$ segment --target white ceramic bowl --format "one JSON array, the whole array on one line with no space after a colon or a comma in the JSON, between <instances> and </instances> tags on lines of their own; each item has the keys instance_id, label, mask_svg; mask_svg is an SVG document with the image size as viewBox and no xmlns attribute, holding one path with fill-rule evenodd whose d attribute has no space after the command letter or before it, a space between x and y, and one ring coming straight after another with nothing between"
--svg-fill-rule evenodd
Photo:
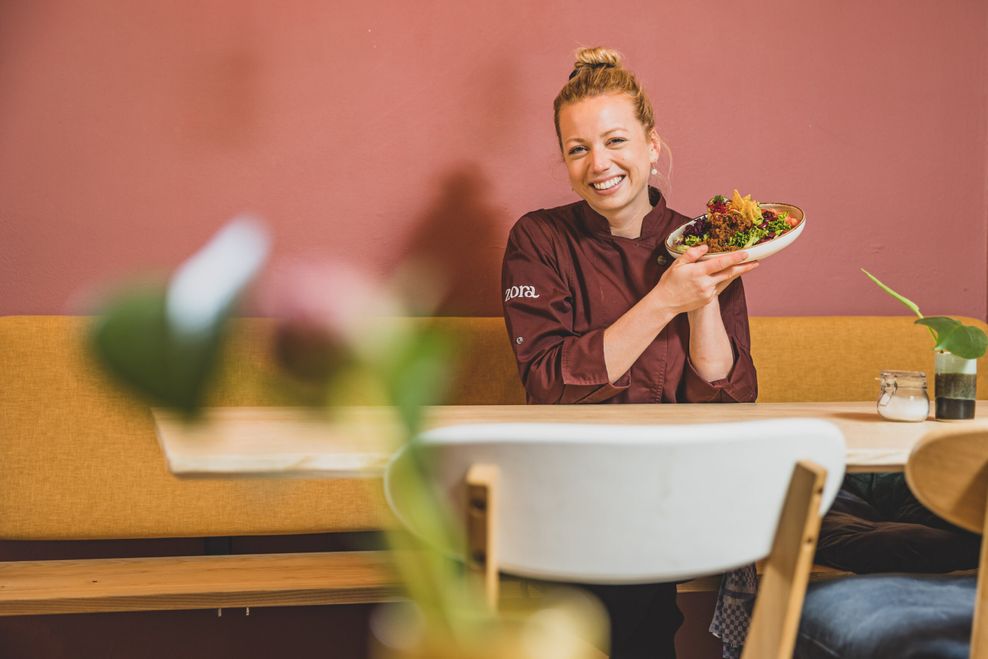
<instances>
[{"instance_id":1,"label":"white ceramic bowl","mask_svg":"<svg viewBox=\"0 0 988 659\"><path fill-rule=\"evenodd\" d=\"M758 204L761 209L779 212L788 211L791 217L796 217L800 221L793 229L777 237L747 249L748 256L745 261L763 260L787 247L795 241L802 232L806 224L806 218L802 209L791 204L773 202ZM679 239L685 228L694 222L707 216L704 214L685 223L670 234L665 243L668 253L676 259L682 254L672 247ZM730 252L709 252L700 257L701 262Z\"/></svg>"}]
</instances>

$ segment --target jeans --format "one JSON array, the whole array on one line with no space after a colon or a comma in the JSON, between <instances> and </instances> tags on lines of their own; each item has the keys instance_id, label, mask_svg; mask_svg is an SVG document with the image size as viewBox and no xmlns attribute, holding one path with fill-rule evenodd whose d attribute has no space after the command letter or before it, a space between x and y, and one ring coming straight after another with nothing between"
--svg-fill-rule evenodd
<instances>
[{"instance_id":1,"label":"jeans","mask_svg":"<svg viewBox=\"0 0 988 659\"><path fill-rule=\"evenodd\" d=\"M968 658L976 585L976 576L876 574L857 576L815 583L808 589L794 655L796 659L959 659Z\"/></svg>"}]
</instances>

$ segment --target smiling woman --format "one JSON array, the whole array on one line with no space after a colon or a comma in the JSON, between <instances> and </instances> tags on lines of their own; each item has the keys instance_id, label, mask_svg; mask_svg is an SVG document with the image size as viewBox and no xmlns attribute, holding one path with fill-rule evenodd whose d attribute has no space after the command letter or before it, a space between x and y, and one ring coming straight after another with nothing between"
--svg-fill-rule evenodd
<instances>
[{"instance_id":1,"label":"smiling woman","mask_svg":"<svg viewBox=\"0 0 988 659\"><path fill-rule=\"evenodd\" d=\"M516 223L510 234L503 264L504 315L521 376L530 403L622 403L753 402L757 394L755 370L751 360L747 312L740 276L758 266L757 262L741 264L747 253L742 250L699 262L707 247L692 248L673 262L663 247L668 235L690 219L668 208L661 192L648 184L662 150L650 101L617 52L602 47L578 50L574 69L554 103L555 128L571 186L582 200L565 206L528 213ZM590 589L602 599L612 620L612 659L632 657L673 657L673 638L682 618L676 606L674 584L640 584L632 586L596 586Z\"/></svg>"},{"instance_id":2,"label":"smiling woman","mask_svg":"<svg viewBox=\"0 0 988 659\"><path fill-rule=\"evenodd\" d=\"M755 398L755 379L748 352L748 325L741 276L758 263L741 264L743 250L698 263L706 248L691 249L672 264L662 248L664 239L688 218L668 208L661 192L648 184L661 149L650 102L633 74L622 66L619 53L602 47L578 50L574 70L553 104L558 139L573 189L583 201L524 215L511 230L502 271L505 315L530 403L747 401Z\"/></svg>"}]
</instances>

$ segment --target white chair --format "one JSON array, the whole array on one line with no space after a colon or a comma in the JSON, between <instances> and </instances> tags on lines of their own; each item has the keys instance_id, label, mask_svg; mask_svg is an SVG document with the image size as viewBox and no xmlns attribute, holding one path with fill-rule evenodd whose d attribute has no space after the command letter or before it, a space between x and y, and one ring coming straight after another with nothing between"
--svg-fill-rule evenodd
<instances>
[{"instance_id":1,"label":"white chair","mask_svg":"<svg viewBox=\"0 0 988 659\"><path fill-rule=\"evenodd\" d=\"M437 486L468 526L468 546L440 548L479 566L487 573L490 596L496 601L496 571L537 579L607 584L679 581L727 571L768 557L744 656L761 658L790 656L816 541L820 514L830 506L842 479L845 451L842 434L833 424L808 418L738 423L664 426L561 424L484 424L447 427L428 432L391 458L385 477L386 496L397 517L411 530L420 534L424 524L402 493L410 469L419 464L427 465Z\"/></svg>"}]
</instances>

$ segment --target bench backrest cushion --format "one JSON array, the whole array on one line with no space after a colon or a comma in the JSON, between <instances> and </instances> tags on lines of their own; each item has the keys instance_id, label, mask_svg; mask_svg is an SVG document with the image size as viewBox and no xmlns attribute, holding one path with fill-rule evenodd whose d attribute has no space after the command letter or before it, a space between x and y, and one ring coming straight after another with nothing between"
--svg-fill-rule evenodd
<instances>
[{"instance_id":1,"label":"bench backrest cushion","mask_svg":"<svg viewBox=\"0 0 988 659\"><path fill-rule=\"evenodd\" d=\"M934 364L933 341L927 329L914 323L914 317L846 316L807 316L803 317L754 317L750 319L752 356L758 373L759 402L844 401L874 400L878 398L877 378L882 370L911 370L927 372L931 398L933 394ZM496 318L443 318L431 319L464 339L451 402L458 404L524 404L524 397L510 344L502 319ZM978 398L988 398L988 368L978 369ZM988 330L988 325L979 320L960 318L966 323Z\"/></svg>"},{"instance_id":2,"label":"bench backrest cushion","mask_svg":"<svg viewBox=\"0 0 988 659\"><path fill-rule=\"evenodd\" d=\"M840 316L801 317L755 317L751 319L752 356L758 373L759 402L842 401L878 400L877 378L882 370L902 370L923 371L927 374L930 397L934 395L934 342L926 327L915 325L915 317ZM978 369L978 398L988 398L988 372L983 358ZM988 331L988 326L983 321L959 317L964 322Z\"/></svg>"}]
</instances>

